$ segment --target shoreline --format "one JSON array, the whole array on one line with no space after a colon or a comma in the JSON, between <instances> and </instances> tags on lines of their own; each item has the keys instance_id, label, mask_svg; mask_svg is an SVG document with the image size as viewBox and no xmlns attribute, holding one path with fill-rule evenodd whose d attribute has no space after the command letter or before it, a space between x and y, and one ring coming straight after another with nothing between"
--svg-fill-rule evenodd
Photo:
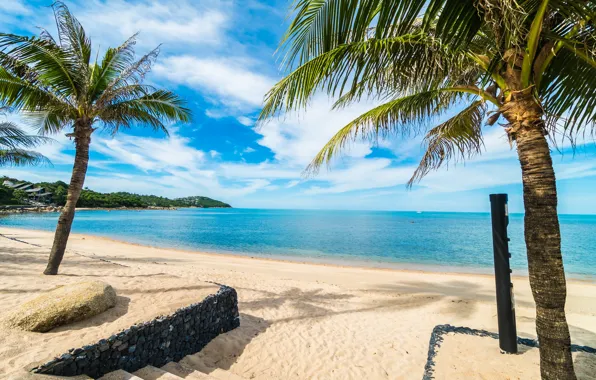
<instances>
[{"instance_id":1,"label":"shoreline","mask_svg":"<svg viewBox=\"0 0 596 380\"><path fill-rule=\"evenodd\" d=\"M157 250L166 250L184 254L201 255L213 258L229 258L267 262L271 263L309 265L320 267L377 271L387 272L433 274L467 276L472 276L486 278L494 278L493 268L469 267L412 263L370 262L371 265L365 265L365 261L340 259L336 260L330 259L310 257L306 260L301 260L296 256L286 258L277 256L267 257L257 254L245 254L226 251L205 251L155 245L133 242L122 239L93 234L71 233L71 237L77 237L82 239L89 238L136 247ZM566 273L567 282L589 283L596 284L596 276L585 275L581 274ZM8 226L0 226L0 227L14 231L54 233L51 231L40 229L26 229ZM511 278L521 280L528 279L527 269L521 274L512 274ZM337 263L341 260L350 264Z\"/></svg>"}]
</instances>

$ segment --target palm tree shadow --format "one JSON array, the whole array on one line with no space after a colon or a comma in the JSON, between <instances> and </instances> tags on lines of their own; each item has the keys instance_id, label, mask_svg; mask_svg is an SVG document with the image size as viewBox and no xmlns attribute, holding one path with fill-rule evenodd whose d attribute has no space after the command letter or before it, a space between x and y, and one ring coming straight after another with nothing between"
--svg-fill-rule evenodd
<instances>
[{"instance_id":1,"label":"palm tree shadow","mask_svg":"<svg viewBox=\"0 0 596 380\"><path fill-rule=\"evenodd\" d=\"M298 288L293 288L279 293L248 288L236 288L240 290L256 292L263 296L251 301L240 302L240 310L258 311L264 309L278 309L284 307L289 307L297 312L297 315L267 321L272 324L313 319L318 319L338 315L369 312L376 310L409 309L423 307L434 302L440 301L443 297L439 295L421 291L417 292L413 286L406 291L399 292L394 288L366 289L365 292L375 292L387 297L383 299L371 301L363 306L354 308L348 303L338 305L338 301L349 300L357 294L325 292L321 289L307 290L302 290ZM468 309L461 312L472 313ZM419 284L423 288L429 286ZM465 309L460 307L455 310ZM470 285L466 283L467 288Z\"/></svg>"},{"instance_id":2,"label":"palm tree shadow","mask_svg":"<svg viewBox=\"0 0 596 380\"><path fill-rule=\"evenodd\" d=\"M461 318L466 318L471 316L476 310L478 302L496 303L495 293L484 291L477 283L465 281L456 280L454 281L436 283L424 281L411 281L388 285L376 288L371 291L378 293L392 295L412 295L420 297L425 295L432 298L434 302L449 300L451 301L443 310L444 313L454 315Z\"/></svg>"},{"instance_id":3,"label":"palm tree shadow","mask_svg":"<svg viewBox=\"0 0 596 380\"><path fill-rule=\"evenodd\" d=\"M241 309L251 310L268 309L266 308L278 309L285 305L289 305L298 311L303 315L316 315L326 313L329 309L327 306L341 300L345 300L354 297L352 294L327 293L323 293L321 288L307 291L297 288L291 288L280 293L276 293L267 291L243 288L249 290L258 292L264 296L252 301L240 302Z\"/></svg>"},{"instance_id":4,"label":"palm tree shadow","mask_svg":"<svg viewBox=\"0 0 596 380\"><path fill-rule=\"evenodd\" d=\"M254 338L265 331L271 325L265 319L242 313L240 315L241 322L239 327L229 332L219 335L198 353L191 355L184 360L188 363L194 363L193 367L198 365L201 371L209 373L217 368L229 370L242 354L246 348Z\"/></svg>"}]
</instances>

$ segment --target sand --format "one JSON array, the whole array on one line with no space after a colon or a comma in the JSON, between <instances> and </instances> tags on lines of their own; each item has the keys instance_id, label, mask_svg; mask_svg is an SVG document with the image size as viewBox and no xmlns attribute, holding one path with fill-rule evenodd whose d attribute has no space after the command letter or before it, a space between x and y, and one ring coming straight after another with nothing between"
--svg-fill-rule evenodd
<instances>
[{"instance_id":1,"label":"sand","mask_svg":"<svg viewBox=\"0 0 596 380\"><path fill-rule=\"evenodd\" d=\"M434 326L446 323L497 332L494 279L488 275L374 269L288 262L147 247L90 236L72 234L59 276L41 276L52 241L52 233L0 227L0 313L0 319L12 308L60 284L100 278L115 287L119 298L117 307L87 321L61 327L48 333L27 333L0 328L0 378L19 378L25 369L74 347L94 342L134 323L147 320L203 298L218 288L210 282L222 283L238 289L241 327L214 340L198 355L206 365L227 370L247 379L421 379L426 361L430 335ZM519 355L507 356L499 354L497 342L493 339L454 335L446 336L437 356L435 378L440 379L539 379L538 350L525 348ZM567 314L574 343L596 347L596 282L569 280ZM535 338L535 312L527 277L515 277L518 336ZM596 366L596 355L580 354L575 356L579 378L590 379Z\"/></svg>"}]
</instances>

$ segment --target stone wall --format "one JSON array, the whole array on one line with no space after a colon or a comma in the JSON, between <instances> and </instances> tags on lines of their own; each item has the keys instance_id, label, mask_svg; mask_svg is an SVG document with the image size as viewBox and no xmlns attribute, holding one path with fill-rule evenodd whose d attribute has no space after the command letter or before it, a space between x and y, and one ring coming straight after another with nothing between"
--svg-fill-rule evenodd
<instances>
[{"instance_id":1,"label":"stone wall","mask_svg":"<svg viewBox=\"0 0 596 380\"><path fill-rule=\"evenodd\" d=\"M160 367L171 361L178 361L187 355L198 352L220 334L234 329L240 325L238 311L237 294L234 288L222 286L217 293L206 297L203 301L180 309L170 315L157 318L148 322L137 324L108 338L94 344L71 350L49 362L33 369L33 373L67 376L84 374L96 378L118 369L132 372L149 365Z\"/></svg>"}]
</instances>

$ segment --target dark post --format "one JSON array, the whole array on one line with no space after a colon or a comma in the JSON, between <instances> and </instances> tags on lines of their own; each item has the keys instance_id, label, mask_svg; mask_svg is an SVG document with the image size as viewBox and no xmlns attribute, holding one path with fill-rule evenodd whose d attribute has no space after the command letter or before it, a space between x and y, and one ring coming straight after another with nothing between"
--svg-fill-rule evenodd
<instances>
[{"instance_id":1,"label":"dark post","mask_svg":"<svg viewBox=\"0 0 596 380\"><path fill-rule=\"evenodd\" d=\"M502 352L512 354L517 352L517 337L515 317L515 307L513 299L513 285L511 282L510 256L508 245L509 239L507 235L507 228L509 221L507 205L508 199L507 194L490 194L491 208L494 256L497 308L499 336L499 345Z\"/></svg>"}]
</instances>

